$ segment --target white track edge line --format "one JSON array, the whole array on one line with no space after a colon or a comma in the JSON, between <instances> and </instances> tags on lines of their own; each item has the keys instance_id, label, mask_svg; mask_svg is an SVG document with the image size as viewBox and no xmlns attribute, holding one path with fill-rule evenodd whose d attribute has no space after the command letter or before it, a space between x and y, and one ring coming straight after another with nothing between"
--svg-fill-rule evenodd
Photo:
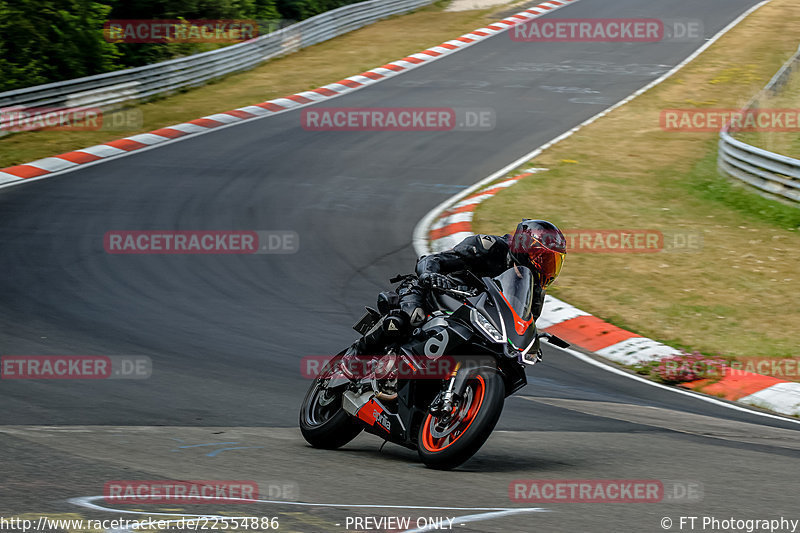
<instances>
[{"instance_id":1,"label":"white track edge line","mask_svg":"<svg viewBox=\"0 0 800 533\"><path fill-rule=\"evenodd\" d=\"M162 147L176 142L180 142L193 137L255 121L316 104L322 101L327 101L354 92L417 68L421 67L477 44L506 31L513 26L509 26L488 35L471 43L463 43L463 46L443 52L419 64L414 64L401 71L391 71L382 78L377 80L369 78L370 82L364 83L359 87L354 88L346 86L348 90L340 92L323 100L302 104L266 115L249 118L200 131L134 150L106 157L90 162L79 164L75 167L61 170L32 178L20 178L16 181L0 183L0 189L14 187L23 184L51 178L116 159ZM550 14L561 8L576 4L581 0L572 0L567 3L540 14L536 18ZM265 102L270 102L295 95L295 93L282 97L277 97ZM63 154L57 154L49 157L55 157ZM76 149L71 152L84 150ZM106 146L103 142L100 146ZM164 126L168 128L172 126ZM20 163L24 165L28 163Z\"/></svg>"},{"instance_id":2,"label":"white track edge line","mask_svg":"<svg viewBox=\"0 0 800 533\"><path fill-rule=\"evenodd\" d=\"M414 228L412 242L417 256L431 254L428 244L428 228L439 214L444 211L452 204L476 191L538 155L555 144L569 137L581 129L661 83L679 71L756 10L771 2L771 0L765 0L749 8L681 62L669 71L615 104L509 164L465 190L453 196L436 206L423 217ZM769 414L735 404L720 401L712 397L660 384L620 370L605 363L599 362L577 351L565 349L563 350L582 360L611 372L677 393L687 395L711 403L732 409L779 420L800 424L800 420L793 419L787 416Z\"/></svg>"},{"instance_id":3,"label":"white track edge line","mask_svg":"<svg viewBox=\"0 0 800 533\"><path fill-rule=\"evenodd\" d=\"M668 386L622 370L603 362L594 359L585 354L569 348L562 348L552 345L556 349L566 352L580 360L612 373L624 376L649 385L679 394L686 395L705 402L739 411L796 424L800 424L800 420L785 416L777 415L763 412L736 404L723 401L711 396L679 388Z\"/></svg>"},{"instance_id":4,"label":"white track edge line","mask_svg":"<svg viewBox=\"0 0 800 533\"><path fill-rule=\"evenodd\" d=\"M346 508L392 509L425 510L483 511L483 513L454 517L453 522L457 520L461 523L483 521L517 514L535 512L550 512L550 509L537 507L519 508L455 507L385 505L357 504L338 504L284 501L252 499L248 503L265 503L283 505ZM176 512L169 513L109 508L93 503L99 499L104 499L104 496L86 496L67 499L68 503L91 510L124 514L133 514L153 516L180 516L180 519L164 520L165 523L179 523L187 517L195 517L201 519L214 519L233 520L246 517L239 517L210 514L195 514ZM106 533L122 533L130 531L131 527L106 530ZM407 531L402 533L419 533L433 529L428 526Z\"/></svg>"},{"instance_id":5,"label":"white track edge line","mask_svg":"<svg viewBox=\"0 0 800 533\"><path fill-rule=\"evenodd\" d=\"M529 509L521 508L521 509L498 511L467 515L453 518L451 523L456 523L460 525L467 523L482 521L525 513L536 512L547 512L550 510L544 509ZM437 525L426 525L428 526L418 527L414 529L404 531L401 533L420 533L442 529Z\"/></svg>"},{"instance_id":6,"label":"white track edge line","mask_svg":"<svg viewBox=\"0 0 800 533\"><path fill-rule=\"evenodd\" d=\"M323 503L287 501L283 500L273 500L207 497L214 500L229 499L239 502L245 501L249 503L263 503L281 505L344 508L394 509L432 510L481 511L493 512L504 511L549 511L548 509L531 507L463 507L431 506L364 504ZM104 500L106 496L86 496L67 499L70 504L94 510L119 513L161 516L198 516L209 517L218 515L206 514L195 514L179 512L151 512L132 509L118 509L105 507L94 502L98 500ZM154 498L161 496L150 496Z\"/></svg>"},{"instance_id":7,"label":"white track edge line","mask_svg":"<svg viewBox=\"0 0 800 533\"><path fill-rule=\"evenodd\" d=\"M449 198L435 207L424 216L414 228L412 242L417 256L430 254L427 236L427 228L437 216L451 204L471 194L482 187L503 176L512 170L538 155L555 144L569 137L584 127L592 123L656 86L675 74L732 29L753 12L773 0L763 0L740 15L672 69L620 101L586 120L564 133L547 142L483 179L472 186Z\"/></svg>"}]
</instances>

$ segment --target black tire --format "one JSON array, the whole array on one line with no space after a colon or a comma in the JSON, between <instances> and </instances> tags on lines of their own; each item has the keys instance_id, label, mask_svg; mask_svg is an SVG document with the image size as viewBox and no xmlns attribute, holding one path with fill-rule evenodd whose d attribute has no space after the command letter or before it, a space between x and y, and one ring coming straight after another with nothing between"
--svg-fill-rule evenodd
<instances>
[{"instance_id":1,"label":"black tire","mask_svg":"<svg viewBox=\"0 0 800 533\"><path fill-rule=\"evenodd\" d=\"M493 430L503 409L505 394L505 387L502 378L493 371L482 371L468 381L467 394L471 391L473 404L477 395L478 383L482 383L484 389L482 399L475 412L470 415L472 405L465 401L459 410L459 416L441 434L449 434L450 442L447 436L436 437L437 433L435 427L436 420L429 412L420 426L418 433L418 453L423 463L430 468L444 470L452 469L462 464L472 457L486 441ZM453 439L453 433L459 429L462 431ZM467 425L460 429L457 424Z\"/></svg>"},{"instance_id":2,"label":"black tire","mask_svg":"<svg viewBox=\"0 0 800 533\"><path fill-rule=\"evenodd\" d=\"M362 431L362 427L351 418L341 407L341 393L337 391L329 391L322 386L326 376L318 376L312 383L303 401L300 412L299 423L302 435L312 447L326 449L336 449L350 442Z\"/></svg>"}]
</instances>

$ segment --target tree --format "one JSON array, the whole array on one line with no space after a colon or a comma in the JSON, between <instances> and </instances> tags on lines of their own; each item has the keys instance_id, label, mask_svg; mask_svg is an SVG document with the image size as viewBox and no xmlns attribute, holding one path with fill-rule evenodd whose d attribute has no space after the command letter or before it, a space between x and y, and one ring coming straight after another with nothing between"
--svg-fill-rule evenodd
<instances>
[{"instance_id":1,"label":"tree","mask_svg":"<svg viewBox=\"0 0 800 533\"><path fill-rule=\"evenodd\" d=\"M118 43L106 41L103 31L104 23L111 19L254 19L262 23L259 31L266 32L277 29L279 20L298 21L353 2L349 0L59 0L0 0L0 92L8 90L102 73L123 68L145 65L214 48L218 44L188 43Z\"/></svg>"},{"instance_id":2,"label":"tree","mask_svg":"<svg viewBox=\"0 0 800 533\"><path fill-rule=\"evenodd\" d=\"M86 76L114 70L119 66L118 59L119 55L114 44L104 41L102 27L111 10L110 6L93 1L71 0L0 0L0 64L3 68L0 78L0 91Z\"/></svg>"}]
</instances>

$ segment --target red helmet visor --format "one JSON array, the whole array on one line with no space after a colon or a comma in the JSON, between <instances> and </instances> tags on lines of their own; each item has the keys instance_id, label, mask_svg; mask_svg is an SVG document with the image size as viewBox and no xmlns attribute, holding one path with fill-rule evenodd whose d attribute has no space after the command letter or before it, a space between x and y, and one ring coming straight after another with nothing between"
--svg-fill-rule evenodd
<instances>
[{"instance_id":1,"label":"red helmet visor","mask_svg":"<svg viewBox=\"0 0 800 533\"><path fill-rule=\"evenodd\" d=\"M544 288L548 287L558 276L561 270L564 260L565 254L551 250L542 246L532 248L528 253L528 258L539 274L540 285Z\"/></svg>"}]
</instances>

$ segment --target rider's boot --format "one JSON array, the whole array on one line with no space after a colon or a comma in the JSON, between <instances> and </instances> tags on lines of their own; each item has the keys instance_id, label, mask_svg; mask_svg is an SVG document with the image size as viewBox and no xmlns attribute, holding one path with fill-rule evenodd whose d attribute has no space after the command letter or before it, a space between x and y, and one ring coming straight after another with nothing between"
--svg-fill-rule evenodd
<instances>
[{"instance_id":1,"label":"rider's boot","mask_svg":"<svg viewBox=\"0 0 800 533\"><path fill-rule=\"evenodd\" d=\"M398 301L391 303L400 307L387 311L372 328L362 337L352 344L345 354L343 362L346 364L358 355L377 355L384 350L385 346L407 335L410 329L418 327L423 323L426 317L423 307L424 296L422 288L415 279L402 283L398 290Z\"/></svg>"},{"instance_id":2,"label":"rider's boot","mask_svg":"<svg viewBox=\"0 0 800 533\"><path fill-rule=\"evenodd\" d=\"M379 355L389 343L396 340L406 333L408 326L408 316L403 312L397 309L391 311L380 319L367 333L351 345L345 353L341 362L341 367L345 375L350 379L363 378L365 372L364 361L359 361L359 357ZM353 369L359 369L354 372Z\"/></svg>"},{"instance_id":3,"label":"rider's boot","mask_svg":"<svg viewBox=\"0 0 800 533\"><path fill-rule=\"evenodd\" d=\"M375 355L385 347L385 345L401 337L407 333L409 322L408 314L398 309L390 311L387 315L383 316L366 334L353 344L351 351L356 354L363 355Z\"/></svg>"}]
</instances>

